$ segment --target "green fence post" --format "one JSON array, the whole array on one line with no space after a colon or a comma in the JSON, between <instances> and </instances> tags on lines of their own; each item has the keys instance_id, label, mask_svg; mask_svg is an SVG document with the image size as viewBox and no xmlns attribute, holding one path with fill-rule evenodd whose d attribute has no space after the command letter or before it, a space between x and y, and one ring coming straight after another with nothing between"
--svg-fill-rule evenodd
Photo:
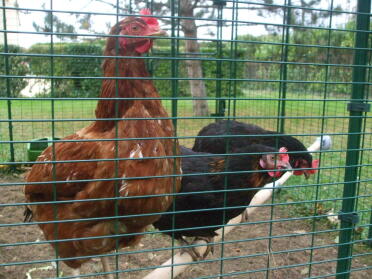
<instances>
[{"instance_id":1,"label":"green fence post","mask_svg":"<svg viewBox=\"0 0 372 279\"><path fill-rule=\"evenodd\" d=\"M229 65L230 69L229 68L231 82L230 80L229 85L228 94L227 107L225 103L225 110L229 119L232 115L234 119L236 116L236 108L237 86L237 80L233 80L237 78L237 62L230 61ZM239 20L238 19L239 3L235 2L234 1L232 9L232 19L233 21L231 27L232 33L231 31L230 54L230 58L236 60L238 56L238 42L237 44L238 36L238 24L235 22Z\"/></svg>"},{"instance_id":2,"label":"green fence post","mask_svg":"<svg viewBox=\"0 0 372 279\"><path fill-rule=\"evenodd\" d=\"M179 88L179 84L177 79L175 79L179 76L178 67L178 60L172 59L171 62L171 75L173 79L171 80L172 96L171 107L172 121L175 128L175 132L177 135L177 124L178 104L178 100L177 100ZM179 16L179 7L176 2L177 1L172 1L171 6L171 27L172 25L171 32L172 37L171 42L171 57L173 58L177 58L179 51L179 33L180 23L178 18L176 18L176 12Z\"/></svg>"},{"instance_id":3,"label":"green fence post","mask_svg":"<svg viewBox=\"0 0 372 279\"><path fill-rule=\"evenodd\" d=\"M174 136L177 137L178 131L177 121L178 109L179 83L176 77L179 77L179 63L177 59L175 59L179 56L180 46L179 40L180 32L180 6L178 2L174 0L170 2L171 18L171 58L172 56L171 65L171 77L173 78L171 82L172 95L171 104L171 108L172 122L174 126ZM174 261L175 249L176 245L174 232L173 230L172 235L171 247L172 245L171 255L172 261L171 278L175 277L174 276ZM176 168L177 168L176 158L174 158L173 163L173 170L175 174L177 172ZM173 177L173 193L176 193L176 177ZM173 146L173 154L176 155L177 151L176 141L174 141ZM175 228L175 215L172 216L172 230L176 229ZM171 206L172 207L172 211L176 211L176 201L175 199Z\"/></svg>"},{"instance_id":4,"label":"green fence post","mask_svg":"<svg viewBox=\"0 0 372 279\"><path fill-rule=\"evenodd\" d=\"M216 102L215 113L210 115L216 117L215 121L218 121L220 116L224 116L224 113L226 105L225 100L221 100L222 94L222 82L220 79L223 77L222 62L221 60L216 60ZM217 16L218 20L217 23L217 43L216 41L217 57L219 59L223 59L223 45L222 41L223 13L223 8L226 4L226 1L220 0L214 0L213 3L214 6L217 6Z\"/></svg>"},{"instance_id":5,"label":"green fence post","mask_svg":"<svg viewBox=\"0 0 372 279\"><path fill-rule=\"evenodd\" d=\"M370 219L368 229L369 230L368 235L368 239L365 241L366 245L367 245L372 248L372 208L371 206L370 215Z\"/></svg>"},{"instance_id":6,"label":"green fence post","mask_svg":"<svg viewBox=\"0 0 372 279\"><path fill-rule=\"evenodd\" d=\"M9 137L10 145L10 160L11 162L15 162L14 148L13 140L14 142L13 135L13 125L11 119L12 121L12 106L10 98L11 94L10 81L8 76L6 79L6 92L8 100L7 101L7 106L8 114L7 116L9 121L8 124ZM6 10L7 9L3 8L3 17L4 39L4 52L8 54L9 54L8 44L7 41L7 33ZM10 75L9 55L5 55L4 58L5 72L6 76ZM3 0L2 3L3 7L7 6L6 5L5 0ZM11 166L11 168L16 168L13 166Z\"/></svg>"},{"instance_id":7,"label":"green fence post","mask_svg":"<svg viewBox=\"0 0 372 279\"><path fill-rule=\"evenodd\" d=\"M348 279L350 276L350 272L352 257L352 234L355 223L353 216L355 208L358 166L360 151L360 143L362 127L363 115L368 106L363 102L365 90L367 57L368 57L368 33L370 21L370 12L371 0L358 0L357 5L356 26L355 45L354 60L353 77L352 94L351 101L348 105L348 109L350 113L346 160L346 165L344 183L342 210L340 217L341 221L341 229L339 237L339 241L340 245L338 251L337 271L336 279Z\"/></svg>"},{"instance_id":8,"label":"green fence post","mask_svg":"<svg viewBox=\"0 0 372 279\"><path fill-rule=\"evenodd\" d=\"M290 29L289 25L291 24L291 15L292 11L290 7L292 2L289 0L285 5L288 5L285 10L286 16L285 14L283 20L284 28L283 26L282 41L281 60L282 64L280 66L280 75L279 94L278 115L282 116L279 121L279 125L278 130L280 133L284 133L285 127L285 113L286 115L285 108L286 103L287 83L287 70L288 66L286 62L288 62L289 43Z\"/></svg>"}]
</instances>

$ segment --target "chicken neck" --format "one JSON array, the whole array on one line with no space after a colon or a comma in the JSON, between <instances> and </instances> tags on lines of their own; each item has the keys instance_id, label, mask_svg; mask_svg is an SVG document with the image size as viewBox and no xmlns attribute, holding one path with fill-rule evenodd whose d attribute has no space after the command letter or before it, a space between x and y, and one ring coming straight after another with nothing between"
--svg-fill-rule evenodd
<instances>
[{"instance_id":1,"label":"chicken neck","mask_svg":"<svg viewBox=\"0 0 372 279\"><path fill-rule=\"evenodd\" d=\"M103 64L104 77L108 77L110 79L104 79L102 83L100 98L106 98L99 100L95 111L97 120L94 125L96 129L104 131L113 128L116 120L106 120L100 121L97 119L118 118L125 118L125 114L132 105L136 102L141 102L149 111L152 117L158 117L165 116L156 108L161 107L160 100L155 100L151 98L158 98L159 95L151 80L133 78L145 78L149 76L143 59L127 58L107 58ZM130 99L128 100L107 100L107 98L141 98L137 100ZM147 99L140 99L142 98L149 98Z\"/></svg>"}]
</instances>

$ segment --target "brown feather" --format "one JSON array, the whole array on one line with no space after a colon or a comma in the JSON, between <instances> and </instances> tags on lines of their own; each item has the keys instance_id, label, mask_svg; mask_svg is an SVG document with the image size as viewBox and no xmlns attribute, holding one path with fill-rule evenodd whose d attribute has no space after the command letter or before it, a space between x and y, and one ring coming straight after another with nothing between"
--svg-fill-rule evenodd
<instances>
[{"instance_id":1,"label":"brown feather","mask_svg":"<svg viewBox=\"0 0 372 279\"><path fill-rule=\"evenodd\" d=\"M70 220L84 218L111 217L115 216L116 208L120 216L149 213L160 213L167 210L173 199L167 196L157 197L143 197L127 199L124 197L167 194L180 190L180 179L171 177L153 178L151 176L164 176L181 173L179 159L168 158L152 159L151 157L178 155L178 142L170 139L155 139L159 137L174 137L174 129L170 120L151 120L147 118L164 118L169 117L159 100L148 99L144 100L99 100L96 110L97 121L68 137L64 140L95 140L79 142L63 142L55 143L55 152L50 146L36 160L45 164L34 164L26 179L25 194L27 202L68 201L72 202L55 205L49 204L30 205L35 220L41 222L56 220ZM47 240L104 236L111 236L117 233L141 233L151 224L158 219L160 215L116 219L61 223L55 224L51 223L39 225ZM119 97L160 98L151 80L105 79L102 84L100 97L107 98ZM61 242L57 244L60 258L101 254L115 249L116 237ZM149 77L142 59L121 59L107 58L103 64L104 77ZM139 236L121 237L119 240L120 246L127 246L139 241ZM77 268L88 259L64 261L72 268ZM111 55L115 38L109 38L104 55ZM79 202L74 200L109 198L123 197L117 201L111 200ZM63 161L66 160L84 160L84 162L58 163L52 164L47 161ZM116 117L124 119L119 121L104 121L105 118L114 118ZM120 158L118 162L99 160ZM32 184L38 182L53 182L54 181L62 183ZM125 178L143 177L150 176L146 178L127 180ZM114 138L124 139L120 141L109 140ZM124 179L114 181L109 179L114 178ZM129 118L141 118L136 120L126 120ZM133 138L150 138L155 138L139 140ZM121 160L131 158L137 160ZM97 179L99 181L83 181ZM150 159L141 159L148 156ZM121 231L116 231L117 226ZM119 222L118 226L114 222Z\"/></svg>"},{"instance_id":2,"label":"brown feather","mask_svg":"<svg viewBox=\"0 0 372 279\"><path fill-rule=\"evenodd\" d=\"M221 172L225 170L225 160L223 159L219 159L221 160L216 160L210 163L211 168L211 172Z\"/></svg>"}]
</instances>

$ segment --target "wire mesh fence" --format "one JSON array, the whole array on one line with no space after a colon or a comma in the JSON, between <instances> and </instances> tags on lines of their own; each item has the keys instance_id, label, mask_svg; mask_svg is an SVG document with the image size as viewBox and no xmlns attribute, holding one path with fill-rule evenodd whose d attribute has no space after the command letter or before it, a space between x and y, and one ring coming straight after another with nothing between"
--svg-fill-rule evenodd
<instances>
[{"instance_id":1,"label":"wire mesh fence","mask_svg":"<svg viewBox=\"0 0 372 279\"><path fill-rule=\"evenodd\" d=\"M0 278L221 278L371 278L372 191L371 186L371 35L371 1L238 1L118 1L82 0L80 4L67 1L2 1L1 13L0 150L0 260Z\"/></svg>"}]
</instances>

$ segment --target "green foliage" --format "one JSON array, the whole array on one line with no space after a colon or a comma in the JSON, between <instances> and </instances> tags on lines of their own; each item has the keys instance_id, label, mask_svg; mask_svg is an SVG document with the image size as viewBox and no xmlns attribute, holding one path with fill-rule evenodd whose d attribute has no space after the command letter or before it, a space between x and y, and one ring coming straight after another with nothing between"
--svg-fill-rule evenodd
<instances>
[{"instance_id":1,"label":"green foliage","mask_svg":"<svg viewBox=\"0 0 372 279\"><path fill-rule=\"evenodd\" d=\"M32 46L29 50L30 53L48 55L45 57L31 57L29 60L31 70L34 75L43 76L54 76L59 78L54 79L54 90L53 95L56 97L94 97L98 96L101 84L101 80L93 78L102 76L101 69L101 64L103 60L101 57L90 57L93 56L102 56L103 42L98 41L96 42L68 43L56 43L53 47L53 52L56 56L52 58L48 56L51 53L50 44L37 44Z\"/></svg>"},{"instance_id":2,"label":"green foliage","mask_svg":"<svg viewBox=\"0 0 372 279\"><path fill-rule=\"evenodd\" d=\"M293 92L307 92L322 93L325 89L325 81L333 83L328 85L327 92L334 94L350 94L350 85L344 84L351 80L352 68L343 66L352 64L353 51L342 47L352 47L354 42L354 37L352 32L341 31L333 30L330 35L329 30L315 29L306 29L296 28L290 34L290 39L288 49L287 80L298 81L304 81L304 83L287 83L287 90ZM249 41L243 46L246 58L256 62L246 63L246 78L264 80L282 80L281 70L284 66L278 62L283 61L282 54L282 39L280 35L273 34L257 37L245 36L240 39ZM267 82L264 87L268 90L278 90L278 82ZM257 89L257 83L248 83L248 89L252 90ZM342 66L331 66L327 68L324 64L338 64ZM346 25L346 29L353 29L350 23ZM259 44L252 42L265 42ZM326 48L329 44L332 48ZM269 61L274 63L263 63Z\"/></svg>"},{"instance_id":3,"label":"green foliage","mask_svg":"<svg viewBox=\"0 0 372 279\"><path fill-rule=\"evenodd\" d=\"M217 58L216 55L216 49L210 44L201 44L201 54L203 76L200 78L213 79L219 78L226 79L240 79L244 78L244 63L238 62L222 61L222 71L221 76L218 76L217 71L217 61L212 61ZM171 78L171 60L156 59L151 63L149 65L149 70L154 77ZM178 84L179 89L178 96L190 96L190 92L187 71L185 63L185 60L180 60L178 68L178 77L182 78ZM231 96L234 96L234 83L236 83L236 88L235 95L239 96L243 94L243 82L239 81L221 81L221 96L228 96L231 87ZM162 96L172 96L170 80L156 80L155 85ZM216 80L206 80L205 83L208 96L215 97L216 95ZM155 52L156 56L165 57L171 57L170 48L162 47L159 51ZM222 59L230 59L230 51L227 45L224 48ZM234 56L238 59L243 59L245 53L241 50L239 48ZM180 52L183 52L182 48ZM234 67L236 68L234 72Z\"/></svg>"},{"instance_id":4,"label":"green foliage","mask_svg":"<svg viewBox=\"0 0 372 279\"><path fill-rule=\"evenodd\" d=\"M23 56L16 56L11 55L7 56L3 56L0 60L0 74L5 75L26 76L29 72L29 68ZM2 78L0 81L0 97L7 97L9 93L10 97L19 97L21 90L27 86L27 80L20 78ZM8 53L22 53L25 51L21 47L13 45L8 45ZM7 72L5 60L8 58L9 72ZM0 52L5 52L4 45L0 45ZM7 92L7 82L9 82L9 87L10 91L11 92Z\"/></svg>"},{"instance_id":5,"label":"green foliage","mask_svg":"<svg viewBox=\"0 0 372 279\"><path fill-rule=\"evenodd\" d=\"M94 42L70 43L54 43L53 52L57 57L53 57L53 76L58 77L54 81L54 96L59 97L95 97L99 95L101 80L87 77L102 77L101 66L103 58L90 56L98 56L102 55L104 41L98 41ZM154 59L148 62L148 68L152 76L167 79L171 78L171 60L167 59ZM45 57L33 57L29 58L29 63L33 74L40 76L51 76L52 72L52 58L43 56ZM222 73L221 78L244 78L244 64L240 62L222 62ZM217 77L216 68L216 61L202 61L202 65L204 78L208 78L213 79ZM171 85L171 80L156 80L155 84L159 92L163 96L172 96ZM50 44L35 44L29 49L29 53L49 55L51 53ZM178 96L190 96L190 92L188 80L179 80L179 92ZM216 81L212 80L207 80L206 85L208 96L216 96ZM163 46L153 55L166 58L170 56L170 48L167 46ZM202 45L201 51L206 54L204 57L212 58L215 53L215 49L208 45ZM233 91L233 82L223 81L221 96L227 96L229 91L229 86ZM179 66L179 72L178 76L187 79L188 79L185 61L180 61ZM236 82L236 96L243 94L243 86L242 82ZM235 63L236 68L236 76L230 74L231 66ZM236 54L238 59L242 59L244 55L243 51L238 50ZM223 52L223 58L229 58L230 52L228 49ZM68 57L71 55L77 55L80 57ZM60 58L58 55L64 55ZM62 79L59 77L67 77Z\"/></svg>"},{"instance_id":6,"label":"green foliage","mask_svg":"<svg viewBox=\"0 0 372 279\"><path fill-rule=\"evenodd\" d=\"M287 90L296 93L301 92L306 93L310 92L320 94L325 91L325 81L329 82L326 90L332 94L349 94L350 90L348 83L351 78L352 68L343 66L352 64L353 51L347 48L354 46L354 33L345 31L318 29L308 29L296 28L290 31L288 51L287 80L302 81L298 83L287 83ZM277 81L283 79L282 72L284 65L280 63L283 59L282 35L270 34L259 36L247 35L240 37L236 52L231 52L230 44L223 44L222 59L237 58L234 62L222 61L222 72L219 76L216 69L218 61L212 61L217 58L215 43L200 43L200 52L203 74L202 78L206 78L206 87L208 96L216 96L216 78L229 79L248 79L254 81L221 81L221 96L241 96L245 90L256 90L262 87L269 91L277 91L279 85ZM54 81L54 97L94 97L99 95L101 80L93 78L102 76L101 65L103 58L90 56L101 56L104 43L104 39L90 42L72 43L57 43L53 45L53 53L58 56L52 58L48 56L51 52L50 44L36 44L29 49L29 53L43 54L47 57L32 57L28 58L32 73L39 76L51 76L53 63L53 76L57 77ZM171 79L172 75L171 48L171 40L157 40L154 52L149 54L160 58L147 60L148 68L152 76L161 79L154 82L161 96L172 96ZM190 91L185 60L179 59L178 64L178 96L190 96ZM183 42L181 43L178 58L186 58ZM354 29L352 21L345 26L348 31ZM342 65L326 67L326 63ZM242 62L238 60L248 60L248 62Z\"/></svg>"},{"instance_id":7,"label":"green foliage","mask_svg":"<svg viewBox=\"0 0 372 279\"><path fill-rule=\"evenodd\" d=\"M33 26L36 31L40 33L47 33L56 32L57 34L56 36L61 39L64 40L67 38L74 40L76 40L77 36L75 35L76 31L74 26L70 24L68 24L59 19L56 15L54 15L50 12L49 12L45 15L44 19L44 23L43 25L39 25L34 22L33 21ZM70 34L72 35L58 35L58 33L63 33Z\"/></svg>"}]
</instances>

